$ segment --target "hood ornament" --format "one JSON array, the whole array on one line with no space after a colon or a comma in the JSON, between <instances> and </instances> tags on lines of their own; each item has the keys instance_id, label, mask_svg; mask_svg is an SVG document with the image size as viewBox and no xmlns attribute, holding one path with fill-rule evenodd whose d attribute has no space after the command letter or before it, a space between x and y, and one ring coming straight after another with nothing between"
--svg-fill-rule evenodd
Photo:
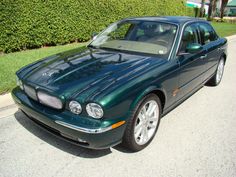
<instances>
[{"instance_id":1,"label":"hood ornament","mask_svg":"<svg viewBox=\"0 0 236 177\"><path fill-rule=\"evenodd\" d=\"M48 72L44 72L42 75L42 76L46 76L50 77L57 72L53 71L46 71Z\"/></svg>"}]
</instances>

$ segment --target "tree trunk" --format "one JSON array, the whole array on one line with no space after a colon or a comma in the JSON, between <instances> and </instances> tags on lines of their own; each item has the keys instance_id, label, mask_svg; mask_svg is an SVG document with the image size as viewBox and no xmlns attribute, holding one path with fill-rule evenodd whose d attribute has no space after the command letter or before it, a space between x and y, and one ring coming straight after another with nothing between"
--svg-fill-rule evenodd
<instances>
[{"instance_id":1,"label":"tree trunk","mask_svg":"<svg viewBox=\"0 0 236 177\"><path fill-rule=\"evenodd\" d=\"M200 17L204 17L204 10L205 10L204 6L205 4L205 0L202 0L201 3L200 13Z\"/></svg>"},{"instance_id":2,"label":"tree trunk","mask_svg":"<svg viewBox=\"0 0 236 177\"><path fill-rule=\"evenodd\" d=\"M207 20L210 21L211 21L212 17L212 13L213 1L215 0L210 0L210 3L208 9L208 13Z\"/></svg>"},{"instance_id":3,"label":"tree trunk","mask_svg":"<svg viewBox=\"0 0 236 177\"><path fill-rule=\"evenodd\" d=\"M222 20L224 16L224 12L226 5L227 7L228 0L221 0L221 4L220 13L220 17Z\"/></svg>"},{"instance_id":4,"label":"tree trunk","mask_svg":"<svg viewBox=\"0 0 236 177\"><path fill-rule=\"evenodd\" d=\"M213 0L212 7L212 17L215 17L216 13L216 4L217 0Z\"/></svg>"}]
</instances>

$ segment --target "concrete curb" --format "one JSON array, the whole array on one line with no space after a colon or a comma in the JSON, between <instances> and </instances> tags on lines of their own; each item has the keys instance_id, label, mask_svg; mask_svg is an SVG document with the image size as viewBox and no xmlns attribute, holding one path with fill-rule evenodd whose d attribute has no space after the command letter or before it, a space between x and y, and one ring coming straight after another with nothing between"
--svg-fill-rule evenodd
<instances>
[{"instance_id":1,"label":"concrete curb","mask_svg":"<svg viewBox=\"0 0 236 177\"><path fill-rule=\"evenodd\" d=\"M9 109L13 106L11 105L15 105L15 104L10 93L3 95L0 96L0 111L4 110Z\"/></svg>"},{"instance_id":2,"label":"concrete curb","mask_svg":"<svg viewBox=\"0 0 236 177\"><path fill-rule=\"evenodd\" d=\"M0 112L3 112L9 109L13 109L14 108L15 110L16 106L12 98L10 93L7 94L3 95L0 95ZM236 35L234 35L226 37L228 40L232 40L236 39Z\"/></svg>"},{"instance_id":3,"label":"concrete curb","mask_svg":"<svg viewBox=\"0 0 236 177\"><path fill-rule=\"evenodd\" d=\"M17 111L17 107L12 98L10 93L3 95L0 96L0 118L4 118L9 116L13 114Z\"/></svg>"},{"instance_id":4,"label":"concrete curb","mask_svg":"<svg viewBox=\"0 0 236 177\"><path fill-rule=\"evenodd\" d=\"M234 35L226 37L228 40L232 40L236 39L236 35Z\"/></svg>"}]
</instances>

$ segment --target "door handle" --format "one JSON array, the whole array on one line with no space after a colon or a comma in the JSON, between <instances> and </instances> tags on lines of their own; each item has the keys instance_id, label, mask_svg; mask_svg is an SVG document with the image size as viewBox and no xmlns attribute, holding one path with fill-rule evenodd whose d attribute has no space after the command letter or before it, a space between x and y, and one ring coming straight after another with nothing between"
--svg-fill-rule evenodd
<instances>
[{"instance_id":1,"label":"door handle","mask_svg":"<svg viewBox=\"0 0 236 177\"><path fill-rule=\"evenodd\" d=\"M205 59L207 56L207 54L200 56L200 59Z\"/></svg>"}]
</instances>

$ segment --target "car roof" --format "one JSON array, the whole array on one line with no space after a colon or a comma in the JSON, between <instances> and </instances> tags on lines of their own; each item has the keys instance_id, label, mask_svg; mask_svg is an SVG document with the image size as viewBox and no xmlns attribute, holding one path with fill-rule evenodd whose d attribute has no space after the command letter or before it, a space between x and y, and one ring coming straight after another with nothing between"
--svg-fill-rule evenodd
<instances>
[{"instance_id":1,"label":"car roof","mask_svg":"<svg viewBox=\"0 0 236 177\"><path fill-rule=\"evenodd\" d=\"M187 23L185 22L196 21L202 21L206 22L206 20L201 19L192 17L182 16L145 16L141 17L132 17L124 19L122 20L134 20L151 21L157 21L173 23L181 25Z\"/></svg>"}]
</instances>

